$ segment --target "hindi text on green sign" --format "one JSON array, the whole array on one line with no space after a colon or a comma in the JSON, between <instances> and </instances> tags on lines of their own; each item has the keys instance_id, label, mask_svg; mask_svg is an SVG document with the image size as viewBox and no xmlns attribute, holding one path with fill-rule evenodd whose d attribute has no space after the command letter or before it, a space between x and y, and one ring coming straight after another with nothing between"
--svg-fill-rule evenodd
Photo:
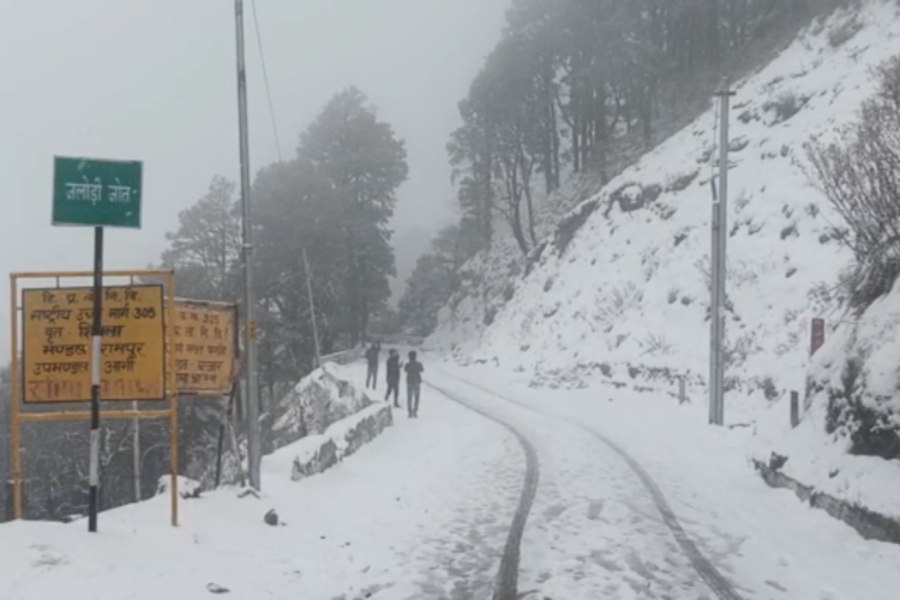
<instances>
[{"instance_id":1,"label":"hindi text on green sign","mask_svg":"<svg viewBox=\"0 0 900 600\"><path fill-rule=\"evenodd\" d=\"M142 163L138 161L117 161L64 157L54 157L53 225L113 226L132 228L141 228Z\"/></svg>"}]
</instances>

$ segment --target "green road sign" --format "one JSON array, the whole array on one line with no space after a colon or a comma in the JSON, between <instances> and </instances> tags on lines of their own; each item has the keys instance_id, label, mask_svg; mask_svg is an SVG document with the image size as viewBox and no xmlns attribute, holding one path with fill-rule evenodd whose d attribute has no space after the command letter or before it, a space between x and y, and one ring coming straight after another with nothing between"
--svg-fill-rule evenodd
<instances>
[{"instance_id":1,"label":"green road sign","mask_svg":"<svg viewBox=\"0 0 900 600\"><path fill-rule=\"evenodd\" d=\"M111 226L133 228L141 228L142 162L136 161L115 161L65 157L54 157L53 213L52 221L54 225Z\"/></svg>"}]
</instances>

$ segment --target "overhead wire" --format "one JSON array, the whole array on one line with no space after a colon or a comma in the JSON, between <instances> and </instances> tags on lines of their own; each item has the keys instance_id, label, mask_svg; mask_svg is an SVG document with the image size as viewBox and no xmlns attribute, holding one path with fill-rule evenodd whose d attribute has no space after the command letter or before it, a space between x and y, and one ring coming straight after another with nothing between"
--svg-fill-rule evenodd
<instances>
[{"instance_id":1,"label":"overhead wire","mask_svg":"<svg viewBox=\"0 0 900 600\"><path fill-rule=\"evenodd\" d=\"M275 140L276 150L279 163L283 162L282 152L278 127L275 113L268 73L264 50L264 46L259 21L256 0L251 0L251 4L258 49L260 55L262 70L268 105L273 132Z\"/></svg>"}]
</instances>

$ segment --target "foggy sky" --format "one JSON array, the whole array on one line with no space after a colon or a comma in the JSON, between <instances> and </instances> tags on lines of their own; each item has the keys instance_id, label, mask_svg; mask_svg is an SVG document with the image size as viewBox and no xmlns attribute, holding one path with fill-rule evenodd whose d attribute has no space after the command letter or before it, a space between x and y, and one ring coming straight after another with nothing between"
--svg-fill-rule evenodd
<instances>
[{"instance_id":1,"label":"foggy sky","mask_svg":"<svg viewBox=\"0 0 900 600\"><path fill-rule=\"evenodd\" d=\"M141 268L157 261L165 245L164 232L175 229L178 212L202 196L216 173L237 181L238 167L234 10L231 0L0 0L0 71L3 81L0 96L0 195L2 202L0 272L91 268L93 235L89 228L62 228L50 226L52 156L64 155L144 161L143 230L109 230L106 256L107 268ZM333 94L351 84L360 88L407 144L411 180L402 188L395 225L398 242L421 247L423 236L454 220L455 208L445 149L448 136L458 123L457 105L501 31L508 0L256 0L284 158L294 157L300 134ZM265 96L250 1L245 0L252 173L278 159ZM8 319L0 320L0 357L8 358ZM397 249L402 270L424 247ZM0 294L1 313L8 314L8 293Z\"/></svg>"}]
</instances>

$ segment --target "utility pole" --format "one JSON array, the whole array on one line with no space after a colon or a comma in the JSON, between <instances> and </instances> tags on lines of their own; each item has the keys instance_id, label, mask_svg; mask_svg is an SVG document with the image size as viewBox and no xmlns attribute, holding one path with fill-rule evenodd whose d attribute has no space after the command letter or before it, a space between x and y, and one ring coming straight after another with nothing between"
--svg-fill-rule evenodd
<instances>
[{"instance_id":1,"label":"utility pole","mask_svg":"<svg viewBox=\"0 0 900 600\"><path fill-rule=\"evenodd\" d=\"M248 448L248 465L250 486L258 491L261 489L260 475L261 453L259 414L256 335L257 329L254 317L254 296L252 272L252 257L253 251L252 236L250 175L247 112L247 101L243 1L235 0L238 98L239 116L242 220L242 257L244 281L244 349L245 367L244 371Z\"/></svg>"},{"instance_id":2,"label":"utility pole","mask_svg":"<svg viewBox=\"0 0 900 600\"><path fill-rule=\"evenodd\" d=\"M718 189L714 188L712 215L711 284L710 374L709 379L710 398L709 423L720 426L724 424L724 382L725 360L724 353L727 256L726 252L727 230L729 129L729 109L730 99L733 94L726 79L721 90L715 94L720 100L720 156Z\"/></svg>"},{"instance_id":3,"label":"utility pole","mask_svg":"<svg viewBox=\"0 0 900 600\"><path fill-rule=\"evenodd\" d=\"M308 259L305 247L302 252L308 297L311 313L311 317L314 341L316 361L315 368L321 367L321 352L317 327L317 320L314 300L311 281L311 277Z\"/></svg>"}]
</instances>

